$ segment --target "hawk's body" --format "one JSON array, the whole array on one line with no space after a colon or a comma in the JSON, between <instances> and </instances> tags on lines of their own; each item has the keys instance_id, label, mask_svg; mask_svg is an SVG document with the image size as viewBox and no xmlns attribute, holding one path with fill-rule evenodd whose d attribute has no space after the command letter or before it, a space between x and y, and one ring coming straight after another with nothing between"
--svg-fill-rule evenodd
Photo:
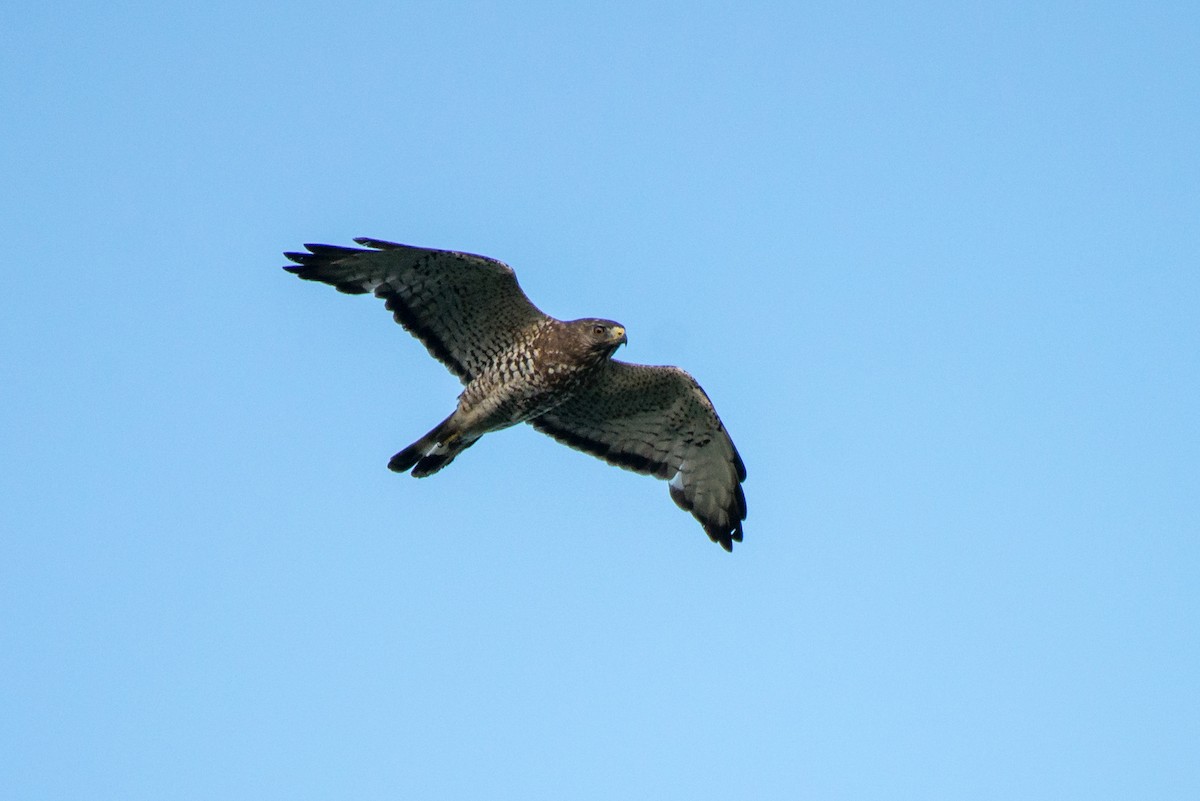
<instances>
[{"instance_id":1,"label":"hawk's body","mask_svg":"<svg viewBox=\"0 0 1200 801\"><path fill-rule=\"evenodd\" d=\"M746 469L707 396L690 375L677 368L634 365L612 360L612 354L626 339L624 327L609 320L589 319L563 322L544 314L521 292L512 269L497 260L464 253L416 248L378 240L356 239L368 249L309 244L307 253L285 253L297 265L285 268L305 279L327 282L345 293L373 293L383 298L395 317L466 385L451 416L390 460L389 468L423 478L441 469L486 433L526 422L560 441L628 469L669 480L671 498L698 519L710 537L729 551L733 540L741 541L746 508L742 488Z\"/></svg>"}]
</instances>

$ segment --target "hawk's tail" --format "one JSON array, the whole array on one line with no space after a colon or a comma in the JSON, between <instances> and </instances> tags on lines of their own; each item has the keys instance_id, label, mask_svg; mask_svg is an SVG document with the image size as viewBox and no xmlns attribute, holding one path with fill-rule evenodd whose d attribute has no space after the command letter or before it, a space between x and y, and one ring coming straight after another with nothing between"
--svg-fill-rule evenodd
<instances>
[{"instance_id":1,"label":"hawk's tail","mask_svg":"<svg viewBox=\"0 0 1200 801\"><path fill-rule=\"evenodd\" d=\"M461 452L472 445L478 438L466 440L456 431L451 423L452 415L418 440L393 456L389 462L388 468L396 472L407 472L411 467L413 476L419 478L433 474L445 467Z\"/></svg>"}]
</instances>

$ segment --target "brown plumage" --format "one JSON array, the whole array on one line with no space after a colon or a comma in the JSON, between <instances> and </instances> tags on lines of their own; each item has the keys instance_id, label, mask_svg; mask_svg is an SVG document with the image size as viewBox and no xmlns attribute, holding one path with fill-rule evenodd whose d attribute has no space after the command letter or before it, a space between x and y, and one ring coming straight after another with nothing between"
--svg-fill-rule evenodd
<instances>
[{"instance_id":1,"label":"brown plumage","mask_svg":"<svg viewBox=\"0 0 1200 801\"><path fill-rule=\"evenodd\" d=\"M422 478L439 471L486 433L524 422L562 442L622 467L668 480L671 498L699 521L710 538L728 550L740 540L747 507L740 483L747 478L744 465L707 396L691 376L678 368L635 365L612 360L612 354L627 341L624 327L610 320L591 318L565 322L543 314L522 292L510 267L494 259L465 253L419 248L360 237L361 249L308 243L306 252L284 253L294 264L284 268L304 279L321 281L349 294L373 293L384 300L396 319L465 384L454 412L421 438L392 457L388 468Z\"/></svg>"}]
</instances>

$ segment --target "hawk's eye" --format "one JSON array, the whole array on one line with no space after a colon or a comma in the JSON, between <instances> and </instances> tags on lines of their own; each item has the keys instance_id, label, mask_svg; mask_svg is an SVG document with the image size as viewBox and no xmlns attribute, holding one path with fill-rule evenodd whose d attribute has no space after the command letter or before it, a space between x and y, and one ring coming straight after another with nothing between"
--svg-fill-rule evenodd
<instances>
[{"instance_id":1,"label":"hawk's eye","mask_svg":"<svg viewBox=\"0 0 1200 801\"><path fill-rule=\"evenodd\" d=\"M593 329L593 333L598 336L604 334L607 330L605 326L599 325L595 325Z\"/></svg>"}]
</instances>

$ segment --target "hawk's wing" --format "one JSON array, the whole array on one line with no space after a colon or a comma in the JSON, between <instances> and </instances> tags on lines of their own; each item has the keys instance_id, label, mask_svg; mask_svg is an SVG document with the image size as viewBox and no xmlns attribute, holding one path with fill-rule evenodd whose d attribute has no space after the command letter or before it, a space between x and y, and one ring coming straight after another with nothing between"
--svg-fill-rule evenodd
<instances>
[{"instance_id":1,"label":"hawk's wing","mask_svg":"<svg viewBox=\"0 0 1200 801\"><path fill-rule=\"evenodd\" d=\"M671 498L700 522L711 539L731 551L733 540L742 541L742 521L746 516L746 503L741 484L746 478L745 466L706 394L688 373L675 367L655 367L612 361L567 402L530 421L535 428L572 447L591 453L615 465L668 480Z\"/></svg>"},{"instance_id":2,"label":"hawk's wing","mask_svg":"<svg viewBox=\"0 0 1200 801\"><path fill-rule=\"evenodd\" d=\"M288 252L283 255L297 264L284 267L304 279L322 281L345 293L360 294L371 292L386 300L386 306L401 325L423 342L431 354L446 365L465 385L496 352L511 342L517 332L547 318L522 292L512 269L500 261L477 255L415 247L359 237L355 241L369 249L306 243L307 252Z\"/></svg>"}]
</instances>

